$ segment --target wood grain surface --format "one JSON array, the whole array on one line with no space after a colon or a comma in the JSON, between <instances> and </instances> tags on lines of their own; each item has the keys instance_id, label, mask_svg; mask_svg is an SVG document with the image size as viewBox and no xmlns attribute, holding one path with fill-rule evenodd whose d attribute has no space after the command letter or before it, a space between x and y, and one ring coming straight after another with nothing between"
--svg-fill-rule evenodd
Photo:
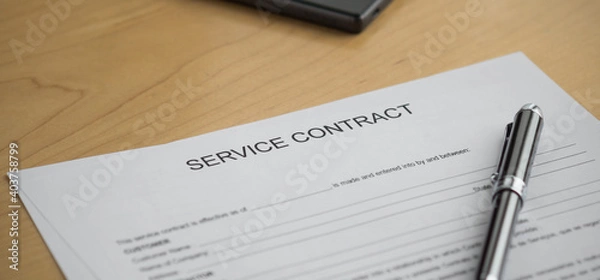
<instances>
[{"instance_id":1,"label":"wood grain surface","mask_svg":"<svg viewBox=\"0 0 600 280\"><path fill-rule=\"evenodd\" d=\"M133 0L129 1L53 0L12 1L0 0L0 155L0 171L8 172L8 143L15 141L19 144L19 165L21 169L128 149L159 144L275 116L438 73L521 50L559 85L596 116L600 116L600 1L591 0L547 1L456 0L395 0L363 34L353 35L223 1L195 0ZM3 252L0 273L1 279L60 279L64 278L24 208L19 215L19 272L10 271L7 250L10 244L8 210L8 180L2 179L0 195L0 248Z\"/></svg>"}]
</instances>

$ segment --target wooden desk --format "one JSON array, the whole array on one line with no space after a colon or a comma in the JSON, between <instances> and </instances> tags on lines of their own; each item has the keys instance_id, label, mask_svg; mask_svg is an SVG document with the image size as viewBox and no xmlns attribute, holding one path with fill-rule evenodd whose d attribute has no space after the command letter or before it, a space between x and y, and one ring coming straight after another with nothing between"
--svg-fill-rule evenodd
<instances>
[{"instance_id":1,"label":"wooden desk","mask_svg":"<svg viewBox=\"0 0 600 280\"><path fill-rule=\"evenodd\" d=\"M274 116L464 66L520 50L598 118L600 111L600 1L524 1L464 0L396 1L361 35L352 35L226 2L197 0L153 1L115 1L49 0L54 3L70 3L60 7L57 18L44 0L28 1L1 1L0 6L0 84L2 173L8 169L7 155L9 142L17 141L20 147L20 167L24 168L163 143ZM7 279L63 279L62 274L27 214L22 211L20 218L20 272L9 271L5 250L0 272ZM3 206L0 211L2 233L0 239L3 250L9 246L7 208ZM176 94L178 81L191 84L196 94L187 96ZM7 180L2 180L1 202L8 204ZM466 15L467 21L452 24L455 15ZM479 3L480 7L466 6L467 2Z\"/></svg>"}]
</instances>

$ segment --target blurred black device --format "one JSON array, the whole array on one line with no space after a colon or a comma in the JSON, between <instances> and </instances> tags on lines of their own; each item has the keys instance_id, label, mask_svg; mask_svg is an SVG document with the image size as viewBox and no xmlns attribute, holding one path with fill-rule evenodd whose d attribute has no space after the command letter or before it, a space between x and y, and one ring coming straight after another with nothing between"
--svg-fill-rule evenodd
<instances>
[{"instance_id":1,"label":"blurred black device","mask_svg":"<svg viewBox=\"0 0 600 280\"><path fill-rule=\"evenodd\" d=\"M274 13L309 21L353 33L359 33L372 21L376 18L379 14L392 0L230 0L253 6L260 12L265 14Z\"/></svg>"}]
</instances>

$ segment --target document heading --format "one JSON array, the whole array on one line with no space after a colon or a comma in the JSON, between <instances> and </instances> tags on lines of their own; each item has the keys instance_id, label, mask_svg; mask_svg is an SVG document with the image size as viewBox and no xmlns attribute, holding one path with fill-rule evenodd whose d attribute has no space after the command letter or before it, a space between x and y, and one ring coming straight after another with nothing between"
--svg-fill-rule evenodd
<instances>
[{"instance_id":1,"label":"document heading","mask_svg":"<svg viewBox=\"0 0 600 280\"><path fill-rule=\"evenodd\" d=\"M413 111L409 109L410 103L387 108L379 112L375 112L365 115L361 115L320 126L316 126L308 129L294 132L287 139L281 136L272 138L254 143L244 145L239 148L233 148L216 152L187 160L186 163L190 170L197 171L250 157L271 152L290 147L290 143L305 143L315 139L319 139L337 133L342 133L350 130L359 129L366 126L375 125L381 122L389 121L401 118L404 114L412 115Z\"/></svg>"}]
</instances>

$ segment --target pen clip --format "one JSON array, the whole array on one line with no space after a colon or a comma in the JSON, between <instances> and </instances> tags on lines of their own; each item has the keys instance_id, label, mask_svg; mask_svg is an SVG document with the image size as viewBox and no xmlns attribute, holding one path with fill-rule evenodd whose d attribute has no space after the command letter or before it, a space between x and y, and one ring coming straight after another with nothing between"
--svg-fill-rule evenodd
<instances>
[{"instance_id":1,"label":"pen clip","mask_svg":"<svg viewBox=\"0 0 600 280\"><path fill-rule=\"evenodd\" d=\"M504 156L507 148L510 137L510 136L512 129L513 123L511 122L506 125L505 130L505 135L503 143L502 150L499 157L499 161L497 167L496 172L492 174L491 179L493 185L495 185L499 178L501 170L502 169Z\"/></svg>"}]
</instances>

